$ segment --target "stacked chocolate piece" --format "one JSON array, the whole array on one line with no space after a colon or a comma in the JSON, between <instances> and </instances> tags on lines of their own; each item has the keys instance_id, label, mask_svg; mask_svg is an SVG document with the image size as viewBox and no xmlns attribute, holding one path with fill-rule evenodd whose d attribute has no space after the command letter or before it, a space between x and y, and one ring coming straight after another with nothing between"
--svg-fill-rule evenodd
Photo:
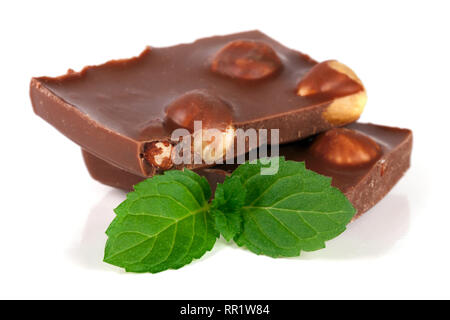
<instances>
[{"instance_id":1,"label":"stacked chocolate piece","mask_svg":"<svg viewBox=\"0 0 450 320\"><path fill-rule=\"evenodd\" d=\"M368 124L356 123L363 111L367 98L363 84L350 68L334 60L318 63L306 55L287 48L258 31L252 31L224 36L201 39L193 43L164 48L148 48L138 57L122 60L114 60L99 66L86 67L80 72L69 71L66 75L54 78L45 77L33 78L31 82L31 99L35 112L80 146L88 169L93 178L105 184L127 190L140 181L166 170L190 168L207 177L213 187L233 171L235 164L219 164L229 155L224 150L236 145L236 133L254 129L279 129L279 138L275 142L269 135L268 144L280 144L280 155L289 160L305 161L307 168L332 178L332 184L346 194L361 215L384 197L409 168L413 133L409 130ZM196 121L201 121L202 130L214 129L220 134L193 147L191 156L200 155L200 161L178 163L172 160L178 145L197 135ZM172 134L178 129L184 129L187 134L175 141ZM252 149L246 139L244 150L234 150L235 157Z\"/></svg>"}]
</instances>

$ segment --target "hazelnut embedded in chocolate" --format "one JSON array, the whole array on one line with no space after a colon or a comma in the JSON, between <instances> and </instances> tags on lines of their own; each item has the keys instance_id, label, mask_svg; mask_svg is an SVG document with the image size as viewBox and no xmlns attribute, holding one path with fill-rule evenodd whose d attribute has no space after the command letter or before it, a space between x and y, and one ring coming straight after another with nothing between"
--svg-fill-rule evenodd
<instances>
[{"instance_id":1,"label":"hazelnut embedded in chocolate","mask_svg":"<svg viewBox=\"0 0 450 320\"><path fill-rule=\"evenodd\" d=\"M222 161L227 153L227 151L233 144L235 138L236 132L233 127L230 126L224 130L208 129L194 132L194 152L199 155L205 163L210 164L222 159ZM200 139L201 143L197 144L195 143L195 139Z\"/></svg>"},{"instance_id":2,"label":"hazelnut embedded in chocolate","mask_svg":"<svg viewBox=\"0 0 450 320\"><path fill-rule=\"evenodd\" d=\"M173 146L169 142L165 141L156 141L145 144L144 159L156 168L164 170L170 169L173 165L172 158L172 154Z\"/></svg>"},{"instance_id":3,"label":"hazelnut embedded in chocolate","mask_svg":"<svg viewBox=\"0 0 450 320\"><path fill-rule=\"evenodd\" d=\"M332 129L318 136L310 147L310 150L315 157L334 167L358 167L370 164L378 160L381 155L381 148L374 140L356 131L344 128L338 128L336 129Z\"/></svg>"},{"instance_id":4,"label":"hazelnut embedded in chocolate","mask_svg":"<svg viewBox=\"0 0 450 320\"><path fill-rule=\"evenodd\" d=\"M262 42L246 40L237 40L227 44L225 47L220 50L214 58L211 67L212 71L229 77L247 80L255 80L265 78L275 73L281 66L281 62L275 51L268 45Z\"/></svg>"},{"instance_id":5,"label":"hazelnut embedded in chocolate","mask_svg":"<svg viewBox=\"0 0 450 320\"><path fill-rule=\"evenodd\" d=\"M184 94L169 105L166 110L166 123L170 126L176 128L184 128L192 132L194 131L194 121L202 121L202 128L207 129L212 128L220 130L224 130L231 125L233 118L231 108L223 101L219 98L211 94L205 90L194 90Z\"/></svg>"},{"instance_id":6,"label":"hazelnut embedded in chocolate","mask_svg":"<svg viewBox=\"0 0 450 320\"><path fill-rule=\"evenodd\" d=\"M199 155L204 162L211 163L224 158L227 148L234 142L235 130L232 124L233 119L231 107L218 97L205 90L193 90L183 95L171 103L166 110L166 125L170 128L184 128L190 131L192 135L193 152ZM196 128L193 122L200 122L202 127ZM201 143L194 143L198 141Z\"/></svg>"},{"instance_id":7,"label":"hazelnut embedded in chocolate","mask_svg":"<svg viewBox=\"0 0 450 320\"><path fill-rule=\"evenodd\" d=\"M322 115L330 124L338 125L344 125L355 121L359 118L363 111L367 100L367 95L364 87L361 81L351 69L345 65L335 60L330 60L315 65L301 80L298 85L297 94L301 96L313 96L322 94L334 100Z\"/></svg>"}]
</instances>

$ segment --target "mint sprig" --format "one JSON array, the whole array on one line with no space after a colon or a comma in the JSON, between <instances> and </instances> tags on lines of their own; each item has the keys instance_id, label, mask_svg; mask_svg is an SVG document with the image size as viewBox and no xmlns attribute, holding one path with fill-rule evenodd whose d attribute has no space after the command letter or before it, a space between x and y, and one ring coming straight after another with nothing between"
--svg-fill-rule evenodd
<instances>
[{"instance_id":1,"label":"mint sprig","mask_svg":"<svg viewBox=\"0 0 450 320\"><path fill-rule=\"evenodd\" d=\"M262 175L261 170L266 162L258 161L241 165L223 183L217 186L215 197L210 203L211 191L206 179L189 170L179 171L168 171L163 175L153 177L136 185L135 190L127 195L127 199L115 209L116 216L107 231L108 239L105 250L105 262L121 267L130 272L149 272L154 273L170 269L177 269L202 256L213 247L220 232L227 241L233 239L239 245L247 248L254 253L275 257L287 257L298 256L300 252L317 250L325 247L325 242L341 234L356 212L348 200L337 188L331 187L331 179L307 170L303 162L287 161L279 157L279 171L273 175Z\"/></svg>"}]
</instances>

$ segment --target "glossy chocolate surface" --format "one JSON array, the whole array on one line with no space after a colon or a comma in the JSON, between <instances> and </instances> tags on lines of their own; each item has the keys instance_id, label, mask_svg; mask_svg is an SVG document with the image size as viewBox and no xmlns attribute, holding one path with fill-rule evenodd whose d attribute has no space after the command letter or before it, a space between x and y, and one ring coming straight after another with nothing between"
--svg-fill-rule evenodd
<instances>
[{"instance_id":1,"label":"glossy chocolate surface","mask_svg":"<svg viewBox=\"0 0 450 320\"><path fill-rule=\"evenodd\" d=\"M166 108L192 90L203 90L223 101L231 110L232 125L236 128L273 128L280 129L280 143L295 141L334 127L321 116L335 96L328 93L305 97L297 95L297 85L302 78L317 62L302 53L287 48L259 31L250 32L201 39L192 43L163 48L148 48L136 58L111 61L102 65L86 67L80 72L71 71L65 75L53 78L46 77L34 78L31 83L31 98L35 112L83 148L98 157L135 174L149 176L157 172L141 157L146 143L159 140L167 140L173 128L166 123ZM259 73L262 79L252 79L256 76L246 71L245 76L250 79L231 77L212 70L213 59L225 46L236 39L263 43L273 49L281 64L275 63L276 71ZM270 63L271 55L263 47L264 59L255 62L252 56L246 57L245 67L261 66L272 68ZM350 94L361 87L351 85L344 94Z\"/></svg>"}]
</instances>

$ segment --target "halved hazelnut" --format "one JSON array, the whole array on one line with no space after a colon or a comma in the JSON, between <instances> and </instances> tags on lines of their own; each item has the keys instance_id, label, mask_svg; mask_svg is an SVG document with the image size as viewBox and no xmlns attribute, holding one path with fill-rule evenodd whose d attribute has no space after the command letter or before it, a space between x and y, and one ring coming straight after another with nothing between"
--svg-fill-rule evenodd
<instances>
[{"instance_id":1,"label":"halved hazelnut","mask_svg":"<svg viewBox=\"0 0 450 320\"><path fill-rule=\"evenodd\" d=\"M262 42L246 40L237 40L227 44L226 46L219 51L213 60L211 67L212 71L229 77L247 80L255 80L265 78L275 73L282 65L280 60L275 51L268 45Z\"/></svg>"},{"instance_id":2,"label":"halved hazelnut","mask_svg":"<svg viewBox=\"0 0 450 320\"><path fill-rule=\"evenodd\" d=\"M381 147L372 139L363 134L356 131L344 128L334 128L318 136L313 143L310 148L312 154L326 163L335 167L357 167L370 164L378 160L381 155Z\"/></svg>"},{"instance_id":3,"label":"halved hazelnut","mask_svg":"<svg viewBox=\"0 0 450 320\"><path fill-rule=\"evenodd\" d=\"M230 126L225 131L214 129L210 129L195 131L193 144L195 153L201 156L202 160L207 164L211 164L224 159L228 149L233 145L235 136L235 129ZM194 139L201 139L201 143L196 143Z\"/></svg>"},{"instance_id":4,"label":"halved hazelnut","mask_svg":"<svg viewBox=\"0 0 450 320\"><path fill-rule=\"evenodd\" d=\"M335 60L331 60L317 64L303 77L298 86L297 94L301 96L312 96L320 94L326 95L334 100L325 111L322 116L330 123L334 125L344 125L355 121L359 118L363 111L367 101L367 95L364 87L361 81L351 69L345 65Z\"/></svg>"},{"instance_id":5,"label":"halved hazelnut","mask_svg":"<svg viewBox=\"0 0 450 320\"><path fill-rule=\"evenodd\" d=\"M231 125L233 118L231 109L224 101L205 90L194 90L184 94L169 105L166 110L166 121L168 125L177 128L184 128L192 132L194 131L194 121L202 121L203 128L213 128L221 130L224 130Z\"/></svg>"},{"instance_id":6,"label":"halved hazelnut","mask_svg":"<svg viewBox=\"0 0 450 320\"><path fill-rule=\"evenodd\" d=\"M166 141L155 141L149 143L145 145L144 155L144 159L150 163L150 164L159 169L166 170L170 169L173 165L172 159L172 155L173 145Z\"/></svg>"}]
</instances>

